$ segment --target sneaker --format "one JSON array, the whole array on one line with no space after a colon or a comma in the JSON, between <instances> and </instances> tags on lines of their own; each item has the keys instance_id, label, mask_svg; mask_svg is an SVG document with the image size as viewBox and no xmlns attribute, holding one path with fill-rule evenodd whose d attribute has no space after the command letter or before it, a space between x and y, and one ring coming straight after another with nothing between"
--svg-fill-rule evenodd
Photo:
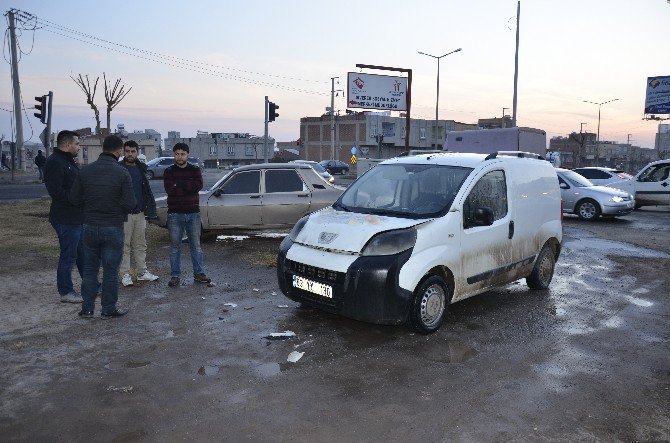
<instances>
[{"instance_id":1,"label":"sneaker","mask_svg":"<svg viewBox=\"0 0 670 443\"><path fill-rule=\"evenodd\" d=\"M62 295L60 299L61 303L82 303L82 297L74 291L67 294L63 295Z\"/></svg>"},{"instance_id":2,"label":"sneaker","mask_svg":"<svg viewBox=\"0 0 670 443\"><path fill-rule=\"evenodd\" d=\"M109 313L103 313L102 312L101 317L103 320L108 319L120 317L125 315L128 313L128 309L122 309L116 308L115 310Z\"/></svg>"},{"instance_id":3,"label":"sneaker","mask_svg":"<svg viewBox=\"0 0 670 443\"><path fill-rule=\"evenodd\" d=\"M143 281L155 281L159 279L159 277L151 273L151 272L147 270L136 278L138 279L136 280Z\"/></svg>"},{"instance_id":4,"label":"sneaker","mask_svg":"<svg viewBox=\"0 0 670 443\"><path fill-rule=\"evenodd\" d=\"M131 275L129 273L125 273L122 278L122 285L125 287L134 285L133 284L132 278Z\"/></svg>"},{"instance_id":5,"label":"sneaker","mask_svg":"<svg viewBox=\"0 0 670 443\"><path fill-rule=\"evenodd\" d=\"M169 287L176 287L180 285L180 281L179 277L171 277L171 278L168 284Z\"/></svg>"},{"instance_id":6,"label":"sneaker","mask_svg":"<svg viewBox=\"0 0 670 443\"><path fill-rule=\"evenodd\" d=\"M211 279L207 277L204 273L199 273L194 275L194 281L198 283L210 283L211 281Z\"/></svg>"},{"instance_id":7,"label":"sneaker","mask_svg":"<svg viewBox=\"0 0 670 443\"><path fill-rule=\"evenodd\" d=\"M81 310L78 314L80 317L85 318L93 318L94 314L94 311L89 311Z\"/></svg>"}]
</instances>

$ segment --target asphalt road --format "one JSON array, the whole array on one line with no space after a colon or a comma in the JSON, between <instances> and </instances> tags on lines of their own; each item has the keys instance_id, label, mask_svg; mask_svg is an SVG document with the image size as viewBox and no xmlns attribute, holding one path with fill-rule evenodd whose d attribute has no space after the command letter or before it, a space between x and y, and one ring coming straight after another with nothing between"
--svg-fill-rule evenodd
<instances>
[{"instance_id":1,"label":"asphalt road","mask_svg":"<svg viewBox=\"0 0 670 443\"><path fill-rule=\"evenodd\" d=\"M14 257L15 272L0 274L4 313L0 318L0 433L2 440L131 441L429 441L668 441L670 437L670 310L668 265L670 257L670 207L639 210L625 218L587 223L566 216L562 252L550 289L532 292L521 281L451 305L444 327L431 336L415 335L404 327L374 326L302 307L279 294L272 258L281 238L255 237L237 240L207 239L203 245L207 272L213 277L216 287L196 286L187 275L181 288L168 288L169 265L167 240L149 250L149 267L162 278L157 282L120 290L120 304L132 310L123 320L77 319L78 306L59 304L54 290L55 260L27 261ZM297 335L283 342L265 338L269 333L290 330ZM286 361L293 351L305 352L297 364ZM181 263L189 271L189 260L185 253Z\"/></svg>"}]
</instances>

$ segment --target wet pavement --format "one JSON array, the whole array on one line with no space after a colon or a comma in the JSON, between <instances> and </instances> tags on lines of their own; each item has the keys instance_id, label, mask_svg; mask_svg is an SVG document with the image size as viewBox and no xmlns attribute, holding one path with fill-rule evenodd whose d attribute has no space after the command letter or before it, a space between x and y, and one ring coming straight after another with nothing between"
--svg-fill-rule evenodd
<instances>
[{"instance_id":1,"label":"wet pavement","mask_svg":"<svg viewBox=\"0 0 670 443\"><path fill-rule=\"evenodd\" d=\"M216 286L196 286L186 272L182 287L168 288L168 244L149 251L150 268L161 280L120 290L120 304L132 309L125 318L106 321L77 319L78 306L57 303L50 263L41 263L39 269L27 267L24 275L0 276L6 313L0 318L0 371L0 434L4 440L143 441L171 440L234 441L662 441L670 439L670 276L670 208L648 208L621 219L584 223L573 217L565 217L563 250L549 291L529 291L523 280L451 305L443 328L431 336L414 335L407 328L372 325L305 308L283 297L277 286L273 258L281 236L209 237L204 244L206 268ZM282 340L265 337L286 330L296 334ZM286 361L293 351L305 352L296 363Z\"/></svg>"}]
</instances>

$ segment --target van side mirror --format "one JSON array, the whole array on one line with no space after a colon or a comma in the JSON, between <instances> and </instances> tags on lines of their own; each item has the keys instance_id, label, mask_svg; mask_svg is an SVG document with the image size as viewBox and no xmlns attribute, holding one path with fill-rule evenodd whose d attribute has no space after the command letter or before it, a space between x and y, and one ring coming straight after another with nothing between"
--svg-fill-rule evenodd
<instances>
[{"instance_id":1,"label":"van side mirror","mask_svg":"<svg viewBox=\"0 0 670 443\"><path fill-rule=\"evenodd\" d=\"M473 221L475 226L489 226L493 224L494 218L494 214L492 209L487 207L478 207L474 209L473 216Z\"/></svg>"}]
</instances>

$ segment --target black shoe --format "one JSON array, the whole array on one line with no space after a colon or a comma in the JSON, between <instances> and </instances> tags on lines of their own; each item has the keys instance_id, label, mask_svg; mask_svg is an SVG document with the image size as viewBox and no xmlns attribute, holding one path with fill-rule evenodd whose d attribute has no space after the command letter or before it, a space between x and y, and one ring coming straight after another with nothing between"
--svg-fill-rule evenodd
<instances>
[{"instance_id":1,"label":"black shoe","mask_svg":"<svg viewBox=\"0 0 670 443\"><path fill-rule=\"evenodd\" d=\"M104 319L109 319L123 316L127 314L129 310L125 309L118 309L119 308L116 309L110 313L106 314L101 314L101 318Z\"/></svg>"},{"instance_id":2,"label":"black shoe","mask_svg":"<svg viewBox=\"0 0 670 443\"><path fill-rule=\"evenodd\" d=\"M211 279L207 277L204 273L198 273L194 275L194 281L198 283L207 283L207 284L211 282Z\"/></svg>"},{"instance_id":3,"label":"black shoe","mask_svg":"<svg viewBox=\"0 0 670 443\"><path fill-rule=\"evenodd\" d=\"M180 285L180 281L179 277L171 277L170 281L168 282L168 286L171 287L176 287Z\"/></svg>"},{"instance_id":4,"label":"black shoe","mask_svg":"<svg viewBox=\"0 0 670 443\"><path fill-rule=\"evenodd\" d=\"M94 311L89 311L81 310L78 314L80 317L85 318L93 318L94 314Z\"/></svg>"}]
</instances>

